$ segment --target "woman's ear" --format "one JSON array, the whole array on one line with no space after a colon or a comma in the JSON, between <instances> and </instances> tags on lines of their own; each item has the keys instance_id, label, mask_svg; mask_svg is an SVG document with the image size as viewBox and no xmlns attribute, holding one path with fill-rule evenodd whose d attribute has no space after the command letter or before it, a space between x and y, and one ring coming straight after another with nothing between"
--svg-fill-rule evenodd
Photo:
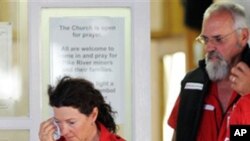
<instances>
[{"instance_id":1,"label":"woman's ear","mask_svg":"<svg viewBox=\"0 0 250 141\"><path fill-rule=\"evenodd\" d=\"M99 111L97 107L94 107L91 114L90 115L90 116L92 120L92 122L95 122L98 116Z\"/></svg>"}]
</instances>

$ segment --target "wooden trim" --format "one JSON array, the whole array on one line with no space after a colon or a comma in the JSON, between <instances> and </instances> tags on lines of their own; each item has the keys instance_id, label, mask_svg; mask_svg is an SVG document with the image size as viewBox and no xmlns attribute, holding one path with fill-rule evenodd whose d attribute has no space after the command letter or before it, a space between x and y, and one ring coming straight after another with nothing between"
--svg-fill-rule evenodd
<instances>
[{"instance_id":1,"label":"wooden trim","mask_svg":"<svg viewBox=\"0 0 250 141\"><path fill-rule=\"evenodd\" d=\"M167 7L168 6L166 0L162 0L161 4L162 8L161 6L162 18L161 16L162 20L162 27L160 27L160 30L154 31L151 29L151 38L156 39L167 37L169 32L168 27L169 27L168 18L169 20L168 16L169 18L169 11ZM150 21L153 22L160 22L158 21Z\"/></svg>"}]
</instances>

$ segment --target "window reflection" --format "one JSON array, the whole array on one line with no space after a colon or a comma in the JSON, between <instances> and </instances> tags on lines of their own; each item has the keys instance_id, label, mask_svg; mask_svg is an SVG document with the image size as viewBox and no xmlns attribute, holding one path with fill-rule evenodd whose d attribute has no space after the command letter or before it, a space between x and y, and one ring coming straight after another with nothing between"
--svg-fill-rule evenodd
<instances>
[{"instance_id":1,"label":"window reflection","mask_svg":"<svg viewBox=\"0 0 250 141\"><path fill-rule=\"evenodd\" d=\"M29 117L29 92L28 88L29 84L28 80L28 55L29 57L28 48L28 31L27 0L18 1L6 0L0 0L0 62L0 108L0 117Z\"/></svg>"},{"instance_id":2,"label":"window reflection","mask_svg":"<svg viewBox=\"0 0 250 141\"><path fill-rule=\"evenodd\" d=\"M1 88L0 91L1 97L0 99L3 100L13 100L15 101L20 100L20 95L22 91L21 86L21 82L20 73L18 69L16 68L15 68L8 70L8 71L0 69L0 84Z\"/></svg>"}]
</instances>

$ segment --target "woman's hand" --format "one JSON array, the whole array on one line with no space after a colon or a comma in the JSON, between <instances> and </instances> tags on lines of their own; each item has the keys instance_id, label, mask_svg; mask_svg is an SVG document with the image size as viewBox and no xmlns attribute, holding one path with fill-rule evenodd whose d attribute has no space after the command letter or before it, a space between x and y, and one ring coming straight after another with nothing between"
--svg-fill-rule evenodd
<instances>
[{"instance_id":1,"label":"woman's hand","mask_svg":"<svg viewBox=\"0 0 250 141\"><path fill-rule=\"evenodd\" d=\"M53 133L55 132L56 128L54 124L53 125L53 120L55 119L51 118L45 121L40 124L39 135L39 137L40 141L55 141L53 137Z\"/></svg>"},{"instance_id":2,"label":"woman's hand","mask_svg":"<svg viewBox=\"0 0 250 141\"><path fill-rule=\"evenodd\" d=\"M231 87L242 96L250 93L250 69L248 65L243 62L241 62L236 65L236 66L231 69L231 74L229 78L232 83L231 82Z\"/></svg>"}]
</instances>

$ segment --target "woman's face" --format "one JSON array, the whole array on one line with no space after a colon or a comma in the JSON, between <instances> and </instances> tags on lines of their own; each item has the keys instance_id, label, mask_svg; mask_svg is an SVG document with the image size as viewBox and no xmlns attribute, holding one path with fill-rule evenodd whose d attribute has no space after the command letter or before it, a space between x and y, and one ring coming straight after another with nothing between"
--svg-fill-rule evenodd
<instances>
[{"instance_id":1,"label":"woman's face","mask_svg":"<svg viewBox=\"0 0 250 141\"><path fill-rule=\"evenodd\" d=\"M61 136L63 136L66 140L67 141L83 141L93 136L93 132L94 133L96 129L95 122L96 117L95 113L93 116L93 111L89 116L83 115L85 114L80 113L78 109L70 107L61 107L59 108L53 107L55 120L56 122L59 126L61 132Z\"/></svg>"}]
</instances>

